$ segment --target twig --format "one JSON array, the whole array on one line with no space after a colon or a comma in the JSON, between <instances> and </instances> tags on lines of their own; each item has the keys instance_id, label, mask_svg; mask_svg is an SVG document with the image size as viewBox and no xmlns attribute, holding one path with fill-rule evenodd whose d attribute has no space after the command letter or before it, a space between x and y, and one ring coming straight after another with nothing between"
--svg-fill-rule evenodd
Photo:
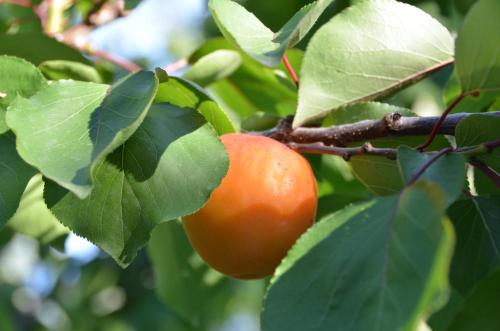
<instances>
[{"instance_id":1,"label":"twig","mask_svg":"<svg viewBox=\"0 0 500 331\"><path fill-rule=\"evenodd\" d=\"M366 155L381 156L393 160L397 159L397 148L381 148L373 147L369 142L365 143L361 146L351 147L327 146L323 142L305 143L300 143L289 141L284 143L291 148L301 153L310 154L329 154L343 157L347 162L354 156ZM500 140L494 140L479 145L454 149L450 147L446 148L447 153L454 153L463 155L464 157L474 159L475 156L489 153L494 149L500 146ZM441 152L427 152L425 153L434 157Z\"/></svg>"},{"instance_id":2,"label":"twig","mask_svg":"<svg viewBox=\"0 0 500 331\"><path fill-rule=\"evenodd\" d=\"M423 165L406 184L406 188L414 184L433 163L443 156L453 151L453 148L449 147L447 147L438 152Z\"/></svg>"},{"instance_id":3,"label":"twig","mask_svg":"<svg viewBox=\"0 0 500 331\"><path fill-rule=\"evenodd\" d=\"M178 60L177 61L167 65L163 70L167 72L168 74L172 74L172 73L184 68L185 67L189 64L187 58L182 58Z\"/></svg>"},{"instance_id":4,"label":"twig","mask_svg":"<svg viewBox=\"0 0 500 331\"><path fill-rule=\"evenodd\" d=\"M44 25L43 25L45 33L50 36L52 36L63 31L64 27L64 12L71 3L71 1L67 0L49 0L47 1L43 1L47 3L47 19Z\"/></svg>"},{"instance_id":5,"label":"twig","mask_svg":"<svg viewBox=\"0 0 500 331\"><path fill-rule=\"evenodd\" d=\"M94 25L91 21L91 16L99 12L107 1L108 0L95 0L94 2L93 0L93 5L90 9L85 16L84 21L83 19L84 24L89 25Z\"/></svg>"},{"instance_id":6,"label":"twig","mask_svg":"<svg viewBox=\"0 0 500 331\"><path fill-rule=\"evenodd\" d=\"M300 153L315 154L327 154L341 156L344 160L349 161L352 156L368 155L372 155L381 156L391 159L396 159L397 155L397 150L392 148L377 148L373 147L370 143L366 143L361 146L357 147L345 147L327 146L320 142L308 144L301 144L292 142L287 144L291 148L295 150Z\"/></svg>"},{"instance_id":7,"label":"twig","mask_svg":"<svg viewBox=\"0 0 500 331\"><path fill-rule=\"evenodd\" d=\"M109 53L101 50L98 50L90 46L88 46L79 50L81 51L86 52L90 55L106 60L130 72L134 72L139 71L142 69L140 66L133 62L114 54Z\"/></svg>"},{"instance_id":8,"label":"twig","mask_svg":"<svg viewBox=\"0 0 500 331\"><path fill-rule=\"evenodd\" d=\"M481 161L477 159L473 158L468 162L477 169L484 173L499 189L500 187L500 174L492 168L487 165Z\"/></svg>"},{"instance_id":9,"label":"twig","mask_svg":"<svg viewBox=\"0 0 500 331\"><path fill-rule=\"evenodd\" d=\"M467 94L463 93L461 93L446 109L441 115L438 120L435 124L433 128L426 141L422 144L417 147L418 150L422 152L432 143L435 137L438 133L440 127L445 120L447 116L454 108Z\"/></svg>"},{"instance_id":10,"label":"twig","mask_svg":"<svg viewBox=\"0 0 500 331\"><path fill-rule=\"evenodd\" d=\"M58 26L56 33L47 25L53 25L47 21L49 21L49 12L54 4L55 0L43 0L38 6L34 6L30 0L8 0L7 2L28 8L32 8L34 12L38 15L47 34L68 46L88 54L108 61L128 71L133 72L141 70L142 68L133 62L114 54L93 48L88 42L84 41L84 42L72 40L66 40L63 33L57 33L59 30L59 24L63 21L58 20L56 25ZM57 3L59 4L57 10L65 9L61 5L66 2L59 0Z\"/></svg>"},{"instance_id":11,"label":"twig","mask_svg":"<svg viewBox=\"0 0 500 331\"><path fill-rule=\"evenodd\" d=\"M490 141L474 146L467 147L463 147L458 149L462 154L463 155L468 158L473 158L476 156L490 152L496 148L500 147L500 139Z\"/></svg>"},{"instance_id":12,"label":"twig","mask_svg":"<svg viewBox=\"0 0 500 331\"><path fill-rule=\"evenodd\" d=\"M310 143L321 142L327 145L344 146L349 143L358 142L364 142L379 138L391 136L410 136L427 135L432 131L440 117L403 117L398 112L387 114L382 120L367 120L350 124L340 125L323 128L301 127L294 129L291 128L291 118L284 119L277 127L257 134L268 136L282 142ZM444 134L453 135L456 127L459 121L471 115L471 113L460 113L453 114L444 119L437 130L437 134ZM500 111L487 113L492 116L500 116Z\"/></svg>"},{"instance_id":13,"label":"twig","mask_svg":"<svg viewBox=\"0 0 500 331\"><path fill-rule=\"evenodd\" d=\"M282 59L283 63L285 67L289 73L296 86L299 87L299 79L292 66L288 60L285 54L283 54Z\"/></svg>"}]
</instances>

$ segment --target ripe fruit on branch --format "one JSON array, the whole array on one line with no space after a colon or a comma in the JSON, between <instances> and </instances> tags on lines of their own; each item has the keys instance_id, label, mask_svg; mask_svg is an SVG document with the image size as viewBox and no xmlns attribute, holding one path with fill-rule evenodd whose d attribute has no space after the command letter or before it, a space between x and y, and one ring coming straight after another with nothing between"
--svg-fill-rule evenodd
<instances>
[{"instance_id":1,"label":"ripe fruit on branch","mask_svg":"<svg viewBox=\"0 0 500 331\"><path fill-rule=\"evenodd\" d=\"M315 179L309 163L299 154L271 138L241 134L228 134L221 137L228 153L230 162L228 172L218 188L213 193L205 206L197 212L183 219L184 227L193 246L205 261L215 269L234 278L246 279L261 278L271 274L296 240L313 222L317 206L317 191Z\"/></svg>"}]
</instances>

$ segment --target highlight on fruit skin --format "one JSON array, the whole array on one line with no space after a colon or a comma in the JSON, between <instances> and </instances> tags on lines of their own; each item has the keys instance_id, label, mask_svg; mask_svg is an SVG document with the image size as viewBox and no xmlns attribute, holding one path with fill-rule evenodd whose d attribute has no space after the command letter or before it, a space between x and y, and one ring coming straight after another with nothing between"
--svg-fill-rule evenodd
<instances>
[{"instance_id":1,"label":"highlight on fruit skin","mask_svg":"<svg viewBox=\"0 0 500 331\"><path fill-rule=\"evenodd\" d=\"M267 137L242 134L227 134L220 137L229 155L229 169L219 187L213 192L205 206L195 213L183 218L183 225L191 243L202 258L215 269L231 277L242 279L255 279L271 275L282 259L301 234L313 224L317 207L317 186L311 167L305 158L281 143Z\"/></svg>"}]
</instances>

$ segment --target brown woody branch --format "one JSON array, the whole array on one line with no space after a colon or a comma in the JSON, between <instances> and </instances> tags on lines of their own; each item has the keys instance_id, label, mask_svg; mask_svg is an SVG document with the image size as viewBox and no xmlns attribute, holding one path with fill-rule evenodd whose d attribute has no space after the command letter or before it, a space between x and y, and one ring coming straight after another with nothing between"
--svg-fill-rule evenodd
<instances>
[{"instance_id":1,"label":"brown woody branch","mask_svg":"<svg viewBox=\"0 0 500 331\"><path fill-rule=\"evenodd\" d=\"M44 28L48 36L52 37L72 48L90 55L110 62L128 71L133 72L143 69L135 63L115 54L96 49L89 44L86 40L86 37L91 30L91 26L86 24L84 23L76 25L70 29L60 33L53 31L47 31L47 28ZM48 19L51 2L51 0L43 0L40 4L36 6L29 0L6 0L5 2L33 9L34 13L38 15L42 23L42 26L46 27L48 23ZM89 14L94 15L100 11L107 1L96 0L94 7Z\"/></svg>"},{"instance_id":2,"label":"brown woody branch","mask_svg":"<svg viewBox=\"0 0 500 331\"><path fill-rule=\"evenodd\" d=\"M283 120L277 127L259 134L267 136L287 144L291 143L302 144L322 143L323 145L332 146L343 147L350 143L359 142L366 142L374 139L394 136L398 137L405 136L420 136L430 134L440 117L404 117L400 114L396 112L387 114L382 120L367 120L354 123L321 128L313 127L300 127L292 130L291 123L292 119L289 117ZM459 113L450 115L442 122L437 132L439 134L454 135L455 129L459 121L473 114L470 113ZM500 116L500 111L487 113L488 115L495 116Z\"/></svg>"},{"instance_id":3,"label":"brown woody branch","mask_svg":"<svg viewBox=\"0 0 500 331\"><path fill-rule=\"evenodd\" d=\"M339 156L347 161L353 156L365 155L369 155L382 156L391 159L396 159L397 155L397 150L392 148L378 148L374 147L369 143L365 143L361 146L357 147L345 147L327 146L321 142L305 144L291 142L286 144L293 149L300 153L311 154L327 154Z\"/></svg>"},{"instance_id":4,"label":"brown woody branch","mask_svg":"<svg viewBox=\"0 0 500 331\"><path fill-rule=\"evenodd\" d=\"M394 160L397 158L397 148L381 148L373 147L368 141L361 146L355 147L346 147L330 146L326 145L321 142L311 143L302 143L288 142L286 145L300 153L309 154L327 154L339 156L343 158L347 161L353 156L368 155L385 157ZM500 147L500 139L498 140L490 141L474 146L470 146L452 149L451 147L445 148L446 152L445 154L452 153L458 153L469 159L472 165L477 166L475 156L483 155L491 152L496 148ZM444 150L437 152L425 152L429 155L434 155L444 151ZM484 172L484 168L480 170Z\"/></svg>"},{"instance_id":5,"label":"brown woody branch","mask_svg":"<svg viewBox=\"0 0 500 331\"><path fill-rule=\"evenodd\" d=\"M99 12L103 7L107 1L108 0L95 0L97 1L93 1L93 5L92 6L87 13L83 21L84 24L90 26L95 24L92 21L92 16Z\"/></svg>"}]
</instances>

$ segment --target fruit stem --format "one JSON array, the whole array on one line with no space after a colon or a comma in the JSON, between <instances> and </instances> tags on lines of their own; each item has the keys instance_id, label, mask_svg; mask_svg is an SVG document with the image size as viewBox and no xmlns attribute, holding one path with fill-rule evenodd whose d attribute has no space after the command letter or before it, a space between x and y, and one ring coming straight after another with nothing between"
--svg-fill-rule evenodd
<instances>
[{"instance_id":1,"label":"fruit stem","mask_svg":"<svg viewBox=\"0 0 500 331\"><path fill-rule=\"evenodd\" d=\"M291 77L295 84L298 89L299 87L299 79L292 66L288 60L285 54L283 54L282 59L284 65Z\"/></svg>"},{"instance_id":2,"label":"fruit stem","mask_svg":"<svg viewBox=\"0 0 500 331\"><path fill-rule=\"evenodd\" d=\"M433 141L438 132L439 129L442 123L443 123L447 116L454 108L467 94L462 92L459 96L455 98L442 114L434 126L426 141L422 144L417 147L417 151L423 152Z\"/></svg>"}]
</instances>

